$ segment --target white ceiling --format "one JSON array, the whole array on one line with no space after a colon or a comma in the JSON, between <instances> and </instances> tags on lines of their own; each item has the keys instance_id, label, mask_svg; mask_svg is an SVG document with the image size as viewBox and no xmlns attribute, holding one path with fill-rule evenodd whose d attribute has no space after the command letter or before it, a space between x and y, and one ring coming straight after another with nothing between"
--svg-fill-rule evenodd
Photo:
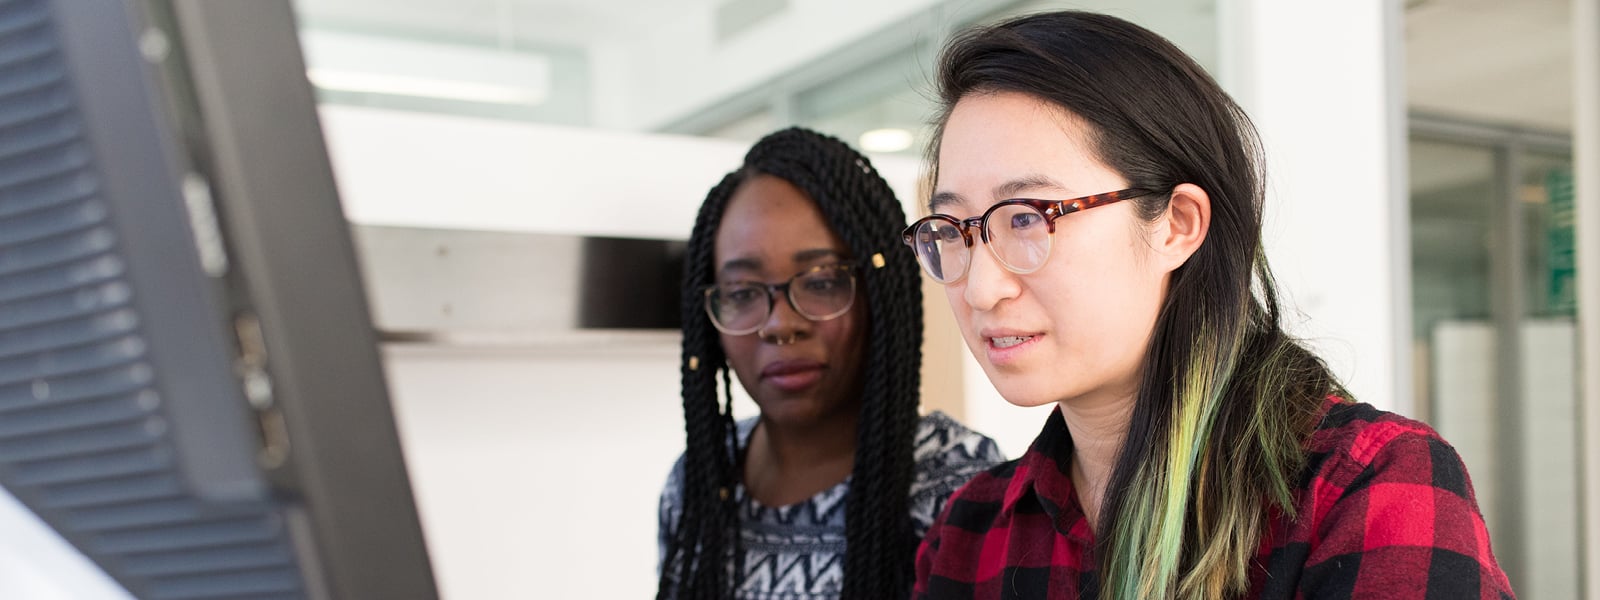
<instances>
[{"instance_id":1,"label":"white ceiling","mask_svg":"<svg viewBox=\"0 0 1600 600\"><path fill-rule=\"evenodd\" d=\"M1416 110L1508 125L1560 132L1570 131L1572 116L1570 0L1408 0L1405 17L1405 67L1408 104ZM702 12L715 5L742 0L294 0L307 27L426 39L497 45L502 47L557 46L584 48L609 40L623 40L692 10ZM1099 8L1148 22L1174 39L1189 38L1190 51L1202 57L1213 51L1214 33L1186 35L1184 30L1211 23L1190 11L1215 11L1210 0L1187 0L1179 12L1170 3L1148 1L1103 3ZM1098 5L1103 2L1078 0L1059 4ZM1059 3L1044 1L1021 4L1030 8Z\"/></svg>"},{"instance_id":2,"label":"white ceiling","mask_svg":"<svg viewBox=\"0 0 1600 600\"><path fill-rule=\"evenodd\" d=\"M306 26L449 40L469 40L583 46L598 40L619 38L644 29L679 12L712 4L716 0L293 0L297 11Z\"/></svg>"},{"instance_id":3,"label":"white ceiling","mask_svg":"<svg viewBox=\"0 0 1600 600\"><path fill-rule=\"evenodd\" d=\"M1411 0L1405 15L1407 102L1413 109L1510 125L1562 132L1570 132L1573 117L1571 0Z\"/></svg>"}]
</instances>

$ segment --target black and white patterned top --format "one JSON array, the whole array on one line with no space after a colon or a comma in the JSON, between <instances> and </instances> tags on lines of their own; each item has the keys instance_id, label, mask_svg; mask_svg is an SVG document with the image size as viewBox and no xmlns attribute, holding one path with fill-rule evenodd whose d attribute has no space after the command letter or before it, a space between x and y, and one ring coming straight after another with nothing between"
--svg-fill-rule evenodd
<instances>
[{"instance_id":1,"label":"black and white patterned top","mask_svg":"<svg viewBox=\"0 0 1600 600\"><path fill-rule=\"evenodd\" d=\"M745 571L740 578L737 600L836 600L843 589L844 552L846 543L844 502L850 481L848 476L844 481L800 503L782 507L766 507L747 495L742 484L734 490L740 506L741 537L745 555ZM974 476L1005 460L994 441L965 427L939 411L921 417L915 436L915 475L910 494L910 512L918 538L924 535L943 507L948 496ZM659 561L665 556L668 535L675 528L681 515L682 459L681 455L669 475L660 500ZM740 446L746 444L758 419L750 418L737 423Z\"/></svg>"}]
</instances>

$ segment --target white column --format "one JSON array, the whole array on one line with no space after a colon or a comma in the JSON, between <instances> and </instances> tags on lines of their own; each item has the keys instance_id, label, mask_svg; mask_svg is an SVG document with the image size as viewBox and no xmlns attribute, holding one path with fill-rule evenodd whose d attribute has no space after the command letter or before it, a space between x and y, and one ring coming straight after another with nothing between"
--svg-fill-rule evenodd
<instances>
[{"instance_id":1,"label":"white column","mask_svg":"<svg viewBox=\"0 0 1600 600\"><path fill-rule=\"evenodd\" d=\"M1592 600L1600 600L1600 0L1573 0L1574 82L1575 95L1574 164L1578 284L1578 316L1580 331L1580 413L1583 419L1583 499L1586 596Z\"/></svg>"},{"instance_id":2,"label":"white column","mask_svg":"<svg viewBox=\"0 0 1600 600\"><path fill-rule=\"evenodd\" d=\"M1387 410L1412 413L1410 333L1410 245L1406 174L1402 17L1399 1L1298 3L1273 0L1222 0L1219 4L1221 82L1254 120L1265 145L1268 167L1265 245L1286 303L1285 322L1291 334L1307 339L1358 399Z\"/></svg>"}]
</instances>

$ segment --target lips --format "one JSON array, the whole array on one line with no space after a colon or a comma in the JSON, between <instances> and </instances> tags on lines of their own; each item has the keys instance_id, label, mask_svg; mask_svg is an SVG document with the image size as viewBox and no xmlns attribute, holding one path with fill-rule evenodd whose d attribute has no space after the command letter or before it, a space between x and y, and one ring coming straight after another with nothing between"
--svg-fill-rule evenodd
<instances>
[{"instance_id":1,"label":"lips","mask_svg":"<svg viewBox=\"0 0 1600 600\"><path fill-rule=\"evenodd\" d=\"M1004 328L985 328L979 331L980 338L984 345L989 362L997 366L1015 361L1037 341L1043 337L1043 332Z\"/></svg>"},{"instance_id":2,"label":"lips","mask_svg":"<svg viewBox=\"0 0 1600 600\"><path fill-rule=\"evenodd\" d=\"M1015 346L1042 335L1042 332L1003 328L985 328L979 331L980 338L988 345L1003 348Z\"/></svg>"},{"instance_id":3,"label":"lips","mask_svg":"<svg viewBox=\"0 0 1600 600\"><path fill-rule=\"evenodd\" d=\"M996 337L991 339L990 343L997 348L1008 348L1021 344L1033 338L1030 336L1006 336L1004 337Z\"/></svg>"},{"instance_id":4,"label":"lips","mask_svg":"<svg viewBox=\"0 0 1600 600\"><path fill-rule=\"evenodd\" d=\"M795 359L774 362L769 364L761 371L760 376L763 381L783 391L794 392L805 390L815 385L821 378L828 365L824 363L811 360Z\"/></svg>"}]
</instances>

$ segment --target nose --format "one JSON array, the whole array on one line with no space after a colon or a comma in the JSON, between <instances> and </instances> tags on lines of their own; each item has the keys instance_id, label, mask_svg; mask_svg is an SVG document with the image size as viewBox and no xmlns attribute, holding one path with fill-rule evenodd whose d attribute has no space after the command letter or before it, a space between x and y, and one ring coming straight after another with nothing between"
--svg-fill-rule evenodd
<instances>
[{"instance_id":1,"label":"nose","mask_svg":"<svg viewBox=\"0 0 1600 600\"><path fill-rule=\"evenodd\" d=\"M970 262L966 276L961 283L966 287L963 291L963 298L972 310L983 312L991 310L1003 301L1017 296L1020 292L1020 284L1019 277L1001 265L996 256L986 247L981 249L974 246L971 253Z\"/></svg>"},{"instance_id":2,"label":"nose","mask_svg":"<svg viewBox=\"0 0 1600 600\"><path fill-rule=\"evenodd\" d=\"M757 333L764 341L787 339L797 340L809 335L812 324L810 320L798 313L792 305L787 293L777 292L772 297L772 309L764 323Z\"/></svg>"}]
</instances>

